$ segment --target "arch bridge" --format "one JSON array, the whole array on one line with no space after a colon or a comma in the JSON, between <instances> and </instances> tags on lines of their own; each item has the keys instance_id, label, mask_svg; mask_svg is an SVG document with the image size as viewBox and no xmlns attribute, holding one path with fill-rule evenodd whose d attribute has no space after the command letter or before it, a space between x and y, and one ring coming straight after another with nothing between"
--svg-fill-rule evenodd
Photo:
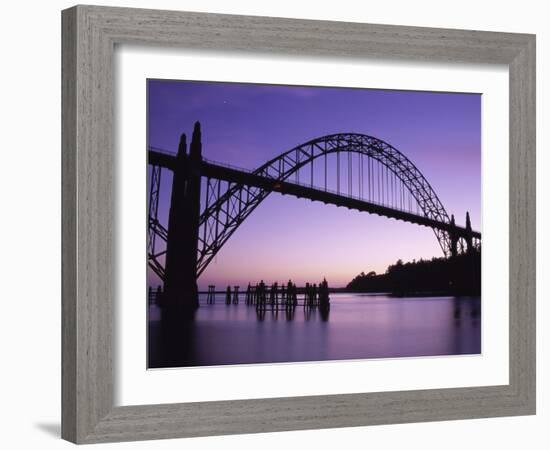
<instances>
[{"instance_id":1,"label":"arch bridge","mask_svg":"<svg viewBox=\"0 0 550 450\"><path fill-rule=\"evenodd\" d=\"M444 256L449 257L481 247L481 233L472 230L468 213L464 227L456 225L454 216L448 214L433 188L415 165L401 152L389 144L375 137L356 133L339 133L316 138L284 152L252 171L208 160L202 157L201 130L197 121L188 153L185 134L181 136L177 155L151 146L147 154L150 168L148 214L148 264L164 283L165 300L168 304L181 302L180 298L193 299L187 301L187 308L195 308L198 304L196 280L236 230L270 193L275 192L374 214L432 228ZM172 192L167 226L163 225L159 217L159 201L163 169L172 172Z\"/></svg>"}]
</instances>

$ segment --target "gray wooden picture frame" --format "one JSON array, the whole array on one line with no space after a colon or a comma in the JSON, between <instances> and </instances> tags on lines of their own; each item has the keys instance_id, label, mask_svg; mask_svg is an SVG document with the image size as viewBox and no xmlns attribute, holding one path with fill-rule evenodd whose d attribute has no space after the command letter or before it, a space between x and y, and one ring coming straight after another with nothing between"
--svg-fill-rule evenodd
<instances>
[{"instance_id":1,"label":"gray wooden picture frame","mask_svg":"<svg viewBox=\"0 0 550 450\"><path fill-rule=\"evenodd\" d=\"M535 35L257 17L87 6L76 6L62 12L62 437L76 443L85 443L246 433L535 414ZM510 270L509 289L509 384L497 386L278 398L268 399L129 406L114 406L113 393L114 235L114 169L113 56L115 45L128 43L174 47L361 59L371 57L427 61L505 64L509 69Z\"/></svg>"}]
</instances>

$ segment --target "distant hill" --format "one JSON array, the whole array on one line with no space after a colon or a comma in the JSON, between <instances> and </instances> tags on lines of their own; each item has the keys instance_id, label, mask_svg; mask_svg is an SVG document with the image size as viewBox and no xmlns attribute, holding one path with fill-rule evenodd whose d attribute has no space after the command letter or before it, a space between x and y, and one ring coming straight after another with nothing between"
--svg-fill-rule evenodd
<instances>
[{"instance_id":1,"label":"distant hill","mask_svg":"<svg viewBox=\"0 0 550 450\"><path fill-rule=\"evenodd\" d=\"M397 295L418 295L437 294L460 295L481 295L481 251L474 250L468 254L460 254L453 258L434 258L430 260L422 260L404 263L401 259L387 268L386 273L379 275L373 272L359 274L348 284L346 290L357 292L388 292Z\"/></svg>"}]
</instances>

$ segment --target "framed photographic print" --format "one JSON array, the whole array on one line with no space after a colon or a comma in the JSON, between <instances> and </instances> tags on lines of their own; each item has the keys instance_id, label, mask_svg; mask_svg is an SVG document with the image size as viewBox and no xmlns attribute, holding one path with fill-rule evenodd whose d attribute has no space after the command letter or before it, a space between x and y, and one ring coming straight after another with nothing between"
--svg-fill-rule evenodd
<instances>
[{"instance_id":1,"label":"framed photographic print","mask_svg":"<svg viewBox=\"0 0 550 450\"><path fill-rule=\"evenodd\" d=\"M212 365L312 361L481 353L481 236L479 224L481 200L481 94L378 90L148 79L147 83L149 159L148 188L149 265L147 290L149 299L148 368ZM461 210L465 223L459 226L447 211L454 200L453 211ZM337 130L359 130L375 129L387 140L357 132L333 132ZM188 146L185 132L180 136L181 123L194 124ZM407 148L406 155L387 142L399 142ZM340 208L379 216L380 220L344 210ZM419 233L410 230L410 223L424 227ZM179 141L177 153L165 149ZM437 194L434 185L449 191Z\"/></svg>"},{"instance_id":2,"label":"framed photographic print","mask_svg":"<svg viewBox=\"0 0 550 450\"><path fill-rule=\"evenodd\" d=\"M527 414L535 413L535 38L531 35L85 6L63 11L63 438L79 443L214 435Z\"/></svg>"}]
</instances>

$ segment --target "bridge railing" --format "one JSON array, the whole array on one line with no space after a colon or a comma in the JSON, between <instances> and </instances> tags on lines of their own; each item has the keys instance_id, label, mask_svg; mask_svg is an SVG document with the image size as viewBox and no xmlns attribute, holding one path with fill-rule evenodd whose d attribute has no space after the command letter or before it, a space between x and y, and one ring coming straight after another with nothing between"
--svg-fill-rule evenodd
<instances>
[{"instance_id":1,"label":"bridge railing","mask_svg":"<svg viewBox=\"0 0 550 450\"><path fill-rule=\"evenodd\" d=\"M177 155L173 152L157 147L153 146L148 146L148 151L152 151L164 154L170 156L176 157Z\"/></svg>"},{"instance_id":2,"label":"bridge railing","mask_svg":"<svg viewBox=\"0 0 550 450\"><path fill-rule=\"evenodd\" d=\"M229 163L221 162L209 159L202 157L202 161L209 164L223 167L248 173L254 173L254 170L249 169L244 167L230 164Z\"/></svg>"}]
</instances>

